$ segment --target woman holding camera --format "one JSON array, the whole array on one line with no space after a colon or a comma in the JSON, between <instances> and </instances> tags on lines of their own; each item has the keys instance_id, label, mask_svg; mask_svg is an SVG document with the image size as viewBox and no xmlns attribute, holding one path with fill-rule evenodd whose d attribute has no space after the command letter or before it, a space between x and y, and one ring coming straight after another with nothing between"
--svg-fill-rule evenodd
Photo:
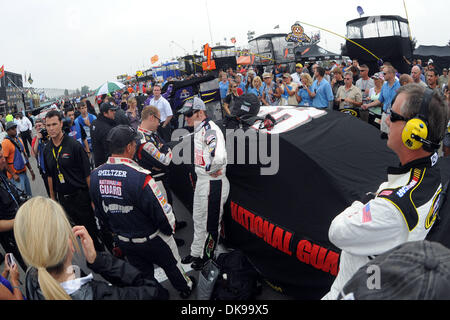
<instances>
[{"instance_id":1,"label":"woman holding camera","mask_svg":"<svg viewBox=\"0 0 450 320\"><path fill-rule=\"evenodd\" d=\"M299 106L312 106L312 101L313 103L311 96L312 93L311 88L313 81L311 77L308 73L304 73L302 74L301 75L301 84L298 88L297 94L296 95L297 101Z\"/></svg>"},{"instance_id":2,"label":"woman holding camera","mask_svg":"<svg viewBox=\"0 0 450 320\"><path fill-rule=\"evenodd\" d=\"M27 272L25 282L27 299L34 300L145 300L161 300L168 299L168 291L155 280L145 278L143 274L127 262L118 259L106 252L96 252L92 239L84 226L76 226L72 228L62 207L56 202L50 199L41 197L35 197L22 205L17 213L14 225L14 235L19 249L24 259L31 267ZM81 246L89 268L100 275L112 285L102 281L94 280L92 274L82 277L78 267L71 265L75 252L79 250L77 238L81 241Z\"/></svg>"}]
</instances>

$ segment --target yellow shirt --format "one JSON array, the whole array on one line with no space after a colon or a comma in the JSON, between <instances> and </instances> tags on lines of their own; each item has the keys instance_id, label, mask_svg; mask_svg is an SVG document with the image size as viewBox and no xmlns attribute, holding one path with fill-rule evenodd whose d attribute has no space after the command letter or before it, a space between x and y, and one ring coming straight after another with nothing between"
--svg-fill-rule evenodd
<instances>
[{"instance_id":1,"label":"yellow shirt","mask_svg":"<svg viewBox=\"0 0 450 320\"><path fill-rule=\"evenodd\" d=\"M340 86L338 90L336 95L336 99L338 100L345 99L349 99L358 102L362 102L362 93L360 89L354 85L352 85L348 91L345 87L346 86ZM357 107L357 106L347 102L340 102L339 109L352 108Z\"/></svg>"}]
</instances>

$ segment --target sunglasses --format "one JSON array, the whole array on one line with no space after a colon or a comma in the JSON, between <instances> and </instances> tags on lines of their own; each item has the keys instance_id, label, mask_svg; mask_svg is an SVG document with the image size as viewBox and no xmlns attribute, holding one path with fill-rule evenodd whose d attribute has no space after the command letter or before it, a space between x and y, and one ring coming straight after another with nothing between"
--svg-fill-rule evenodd
<instances>
[{"instance_id":1,"label":"sunglasses","mask_svg":"<svg viewBox=\"0 0 450 320\"><path fill-rule=\"evenodd\" d=\"M194 114L199 112L199 110L195 110L195 111L193 110L188 111L190 112L185 113L185 117L188 117L189 118L193 116Z\"/></svg>"},{"instance_id":2,"label":"sunglasses","mask_svg":"<svg viewBox=\"0 0 450 320\"><path fill-rule=\"evenodd\" d=\"M399 121L404 121L406 122L410 120L400 115L392 110L391 109L390 117L390 121L393 123Z\"/></svg>"}]
</instances>

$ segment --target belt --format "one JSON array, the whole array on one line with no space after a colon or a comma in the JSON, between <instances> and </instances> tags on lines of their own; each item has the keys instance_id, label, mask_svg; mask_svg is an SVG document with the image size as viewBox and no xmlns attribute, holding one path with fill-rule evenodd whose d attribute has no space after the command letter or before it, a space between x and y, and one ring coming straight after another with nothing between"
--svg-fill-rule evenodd
<instances>
[{"instance_id":1,"label":"belt","mask_svg":"<svg viewBox=\"0 0 450 320\"><path fill-rule=\"evenodd\" d=\"M72 198L79 195L84 191L86 191L86 189L78 189L76 192L68 194L64 194L60 193L57 192L58 197L61 198L65 200Z\"/></svg>"},{"instance_id":2,"label":"belt","mask_svg":"<svg viewBox=\"0 0 450 320\"><path fill-rule=\"evenodd\" d=\"M144 243L153 239L159 234L159 230L149 236L141 238L130 238L119 235L117 235L118 239L124 242L128 242L127 243L131 242L136 244L140 244Z\"/></svg>"}]
</instances>

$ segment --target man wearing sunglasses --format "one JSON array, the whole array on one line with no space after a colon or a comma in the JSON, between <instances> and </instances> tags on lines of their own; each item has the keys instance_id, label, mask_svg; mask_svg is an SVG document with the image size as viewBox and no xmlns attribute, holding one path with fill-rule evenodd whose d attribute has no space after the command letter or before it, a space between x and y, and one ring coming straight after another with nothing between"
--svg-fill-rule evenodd
<instances>
[{"instance_id":1,"label":"man wearing sunglasses","mask_svg":"<svg viewBox=\"0 0 450 320\"><path fill-rule=\"evenodd\" d=\"M440 142L443 138L448 119L446 104L438 93L433 91L425 93L425 89L418 84L409 84L400 88L393 104L390 115L386 121L389 131L387 146L397 155L401 166L393 168L388 168L388 180L381 184L377 192L360 201L356 201L333 220L329 230L329 241L342 250L340 260L339 272L329 292L323 299L336 299L346 282L362 267L375 257L405 242L424 240L433 226L441 203L440 198L442 191L440 163L437 151ZM415 124L417 116L424 118L428 132L422 146L418 145L412 149L403 133L408 121L414 118L408 125L406 132ZM422 106L425 97L425 102Z\"/></svg>"},{"instance_id":2,"label":"man wearing sunglasses","mask_svg":"<svg viewBox=\"0 0 450 320\"><path fill-rule=\"evenodd\" d=\"M382 88L378 99L368 104L363 104L362 109L366 110L369 108L375 107L383 105L383 109L381 126L380 130L387 135L389 133L389 129L387 126L385 121L388 116L390 110L392 105L392 102L397 93L397 90L401 87L400 83L396 78L396 74L395 69L391 66L386 65L383 70L383 73L385 81Z\"/></svg>"},{"instance_id":3,"label":"man wearing sunglasses","mask_svg":"<svg viewBox=\"0 0 450 320\"><path fill-rule=\"evenodd\" d=\"M179 112L184 115L188 126L194 127L194 162L197 179L194 195L193 213L194 231L194 238L191 247L191 254L182 259L183 264L192 263L192 268L196 270L201 270L206 261L214 257L214 253L219 237L219 230L223 212L223 207L228 197L229 191L229 182L226 176L227 155L223 133L219 127L207 117L205 104L200 98L196 97L187 101L183 107Z\"/></svg>"}]
</instances>

